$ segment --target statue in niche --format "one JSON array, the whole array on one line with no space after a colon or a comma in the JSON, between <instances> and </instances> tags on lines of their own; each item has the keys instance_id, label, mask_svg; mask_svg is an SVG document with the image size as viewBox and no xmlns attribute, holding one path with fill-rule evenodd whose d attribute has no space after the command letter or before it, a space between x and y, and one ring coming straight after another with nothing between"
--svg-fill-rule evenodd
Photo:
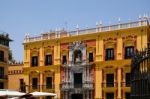
<instances>
[{"instance_id":1,"label":"statue in niche","mask_svg":"<svg viewBox=\"0 0 150 99\"><path fill-rule=\"evenodd\" d=\"M82 54L81 50L75 50L73 54L74 58L73 56L74 60L73 58L74 62L75 63L80 63L82 60Z\"/></svg>"}]
</instances>

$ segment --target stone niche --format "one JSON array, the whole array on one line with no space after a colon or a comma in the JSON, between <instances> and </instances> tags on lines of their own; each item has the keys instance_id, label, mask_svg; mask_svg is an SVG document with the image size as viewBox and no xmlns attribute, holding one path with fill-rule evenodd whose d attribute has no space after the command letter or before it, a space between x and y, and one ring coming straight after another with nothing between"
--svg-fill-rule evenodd
<instances>
[{"instance_id":1,"label":"stone niche","mask_svg":"<svg viewBox=\"0 0 150 99\"><path fill-rule=\"evenodd\" d=\"M75 42L70 43L69 48L69 62L76 64L77 63L81 63L85 61L86 59L86 46L83 42L79 41L75 41Z\"/></svg>"}]
</instances>

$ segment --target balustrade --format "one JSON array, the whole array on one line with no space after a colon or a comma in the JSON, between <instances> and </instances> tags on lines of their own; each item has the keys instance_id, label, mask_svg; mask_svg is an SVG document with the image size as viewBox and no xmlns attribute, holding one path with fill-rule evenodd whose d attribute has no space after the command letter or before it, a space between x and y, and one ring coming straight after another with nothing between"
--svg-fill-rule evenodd
<instances>
[{"instance_id":1,"label":"balustrade","mask_svg":"<svg viewBox=\"0 0 150 99\"><path fill-rule=\"evenodd\" d=\"M105 26L96 26L96 28L88 28L80 30L79 29L72 31L65 31L66 35L66 37L70 36L74 36L87 34L101 32L116 30L123 29L138 27L143 26L147 26L148 24L148 20L138 20L140 21L132 22L124 23L120 24L120 23L115 25ZM45 33L40 36L35 37L31 37L28 35L25 37L24 42L25 43L37 41L48 39L53 39L58 38L65 37L64 33L64 29L62 32L62 30L60 31L52 31ZM61 32L63 35L64 36L61 36ZM54 34L54 36L51 35Z\"/></svg>"}]
</instances>

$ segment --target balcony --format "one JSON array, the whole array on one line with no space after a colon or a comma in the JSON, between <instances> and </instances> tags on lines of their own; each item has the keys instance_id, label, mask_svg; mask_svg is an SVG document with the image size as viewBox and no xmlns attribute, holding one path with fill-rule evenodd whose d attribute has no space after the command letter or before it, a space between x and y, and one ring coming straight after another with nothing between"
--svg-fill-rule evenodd
<instances>
[{"instance_id":1,"label":"balcony","mask_svg":"<svg viewBox=\"0 0 150 99\"><path fill-rule=\"evenodd\" d=\"M94 83L92 82L86 82L84 83L83 84L83 89L84 89L87 90L85 89L92 90L94 89Z\"/></svg>"},{"instance_id":2,"label":"balcony","mask_svg":"<svg viewBox=\"0 0 150 99\"><path fill-rule=\"evenodd\" d=\"M6 59L0 59L0 63L8 63L8 59L4 58Z\"/></svg>"},{"instance_id":3,"label":"balcony","mask_svg":"<svg viewBox=\"0 0 150 99\"><path fill-rule=\"evenodd\" d=\"M49 92L54 93L55 89L55 86L53 85L24 85L20 86L20 91L24 92L28 91L29 92L40 91L41 90L45 92Z\"/></svg>"},{"instance_id":4,"label":"balcony","mask_svg":"<svg viewBox=\"0 0 150 99\"><path fill-rule=\"evenodd\" d=\"M129 92L130 92L131 88L131 83L129 82L121 82L121 86L124 91Z\"/></svg>"},{"instance_id":5,"label":"balcony","mask_svg":"<svg viewBox=\"0 0 150 99\"><path fill-rule=\"evenodd\" d=\"M121 86L124 87L130 87L131 85L131 83L129 82L121 82Z\"/></svg>"},{"instance_id":6,"label":"balcony","mask_svg":"<svg viewBox=\"0 0 150 99\"><path fill-rule=\"evenodd\" d=\"M52 92L52 94L55 90L54 91L55 87L54 85L42 85L42 90L45 92Z\"/></svg>"},{"instance_id":7,"label":"balcony","mask_svg":"<svg viewBox=\"0 0 150 99\"><path fill-rule=\"evenodd\" d=\"M92 63L93 65L93 62L88 63L90 62L86 60L82 60L82 61L75 62L73 61L69 61L69 63L67 64L63 64L63 66L67 68L71 68L76 67L74 68L79 67L91 66Z\"/></svg>"},{"instance_id":8,"label":"balcony","mask_svg":"<svg viewBox=\"0 0 150 99\"><path fill-rule=\"evenodd\" d=\"M0 75L0 79L3 80L7 80L8 79L8 75Z\"/></svg>"},{"instance_id":9,"label":"balcony","mask_svg":"<svg viewBox=\"0 0 150 99\"><path fill-rule=\"evenodd\" d=\"M40 85L26 85L26 88L29 92L40 91Z\"/></svg>"},{"instance_id":10,"label":"balcony","mask_svg":"<svg viewBox=\"0 0 150 99\"><path fill-rule=\"evenodd\" d=\"M114 92L117 88L118 85L117 82L109 82L105 83L102 83L102 87L105 92Z\"/></svg>"},{"instance_id":11,"label":"balcony","mask_svg":"<svg viewBox=\"0 0 150 99\"><path fill-rule=\"evenodd\" d=\"M65 82L60 85L62 91L66 91L74 88L74 87L73 83L69 82Z\"/></svg>"},{"instance_id":12,"label":"balcony","mask_svg":"<svg viewBox=\"0 0 150 99\"><path fill-rule=\"evenodd\" d=\"M86 83L79 84L67 83L62 83L61 85L61 89L62 91L73 90L79 89L84 90L93 90L94 88L94 83L90 82L86 82Z\"/></svg>"}]
</instances>

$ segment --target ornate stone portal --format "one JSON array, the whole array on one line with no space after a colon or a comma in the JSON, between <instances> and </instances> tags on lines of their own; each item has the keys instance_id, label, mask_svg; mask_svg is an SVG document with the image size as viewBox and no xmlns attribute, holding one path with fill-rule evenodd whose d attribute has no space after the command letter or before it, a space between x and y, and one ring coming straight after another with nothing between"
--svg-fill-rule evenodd
<instances>
[{"instance_id":1,"label":"ornate stone portal","mask_svg":"<svg viewBox=\"0 0 150 99\"><path fill-rule=\"evenodd\" d=\"M92 65L89 64L86 60L86 46L83 42L77 41L72 43L71 42L69 49L69 64L64 64L66 65L62 66L64 71L64 72L62 76L62 81L61 89L63 97L63 99L73 99L77 98L84 99L93 99L93 89L94 91L93 78Z\"/></svg>"}]
</instances>

